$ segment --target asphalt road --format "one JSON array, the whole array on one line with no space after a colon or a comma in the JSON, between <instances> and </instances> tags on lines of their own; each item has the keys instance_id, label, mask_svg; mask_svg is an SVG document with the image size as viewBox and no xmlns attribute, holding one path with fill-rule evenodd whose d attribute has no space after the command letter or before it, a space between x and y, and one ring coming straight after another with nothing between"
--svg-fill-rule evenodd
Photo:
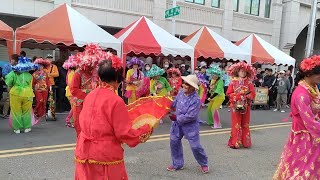
<instances>
[{"instance_id":1,"label":"asphalt road","mask_svg":"<svg viewBox=\"0 0 320 180\"><path fill-rule=\"evenodd\" d=\"M185 179L189 180L197 179L201 180L210 179L271 179L279 159L284 144L287 138L290 128L290 123L282 123L282 120L288 116L288 113L282 113L258 110L252 112L252 119L251 123L253 147L249 149L232 150L226 146L229 136L230 120L230 116L226 108L221 111L222 125L224 129L214 130L205 125L201 127L201 141L209 158L210 173L206 175L201 174L198 166L193 157L187 141L183 140L185 155L185 170L176 172L167 172L165 168L171 163L170 156L169 140L168 135L171 122L167 120L156 130L153 136L148 142L133 149L126 148L126 153L125 160L129 178L135 180L158 180ZM73 159L73 151L75 139L75 134L73 129L64 127L64 114L58 116L58 122L42 122L34 127L32 132L27 134L13 134L7 124L7 120L0 119L0 180L19 180L30 179L34 180L55 179L73 179L74 166ZM206 118L205 112L202 112L201 117Z\"/></svg>"}]
</instances>

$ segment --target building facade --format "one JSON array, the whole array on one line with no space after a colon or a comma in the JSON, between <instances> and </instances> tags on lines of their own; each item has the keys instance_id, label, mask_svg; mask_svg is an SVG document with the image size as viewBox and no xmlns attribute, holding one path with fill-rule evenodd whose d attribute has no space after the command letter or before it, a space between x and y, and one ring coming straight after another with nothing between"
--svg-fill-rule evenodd
<instances>
[{"instance_id":1,"label":"building facade","mask_svg":"<svg viewBox=\"0 0 320 180\"><path fill-rule=\"evenodd\" d=\"M182 37L186 36L203 26L207 26L226 38L232 41L237 41L252 33L254 33L289 54L290 53L298 60L302 58L304 53L305 33L309 20L311 0L177 0L177 5L181 7L181 11L180 15L176 17L176 35ZM0 19L8 24L15 29L47 13L62 3L66 3L112 34L125 27L142 16L146 16L165 29L170 33L172 28L171 19L165 19L165 10L172 7L172 0L1 0L0 13ZM32 55L44 56L45 52L37 50L26 50ZM320 45L317 45L315 40L315 47L320 49Z\"/></svg>"}]
</instances>

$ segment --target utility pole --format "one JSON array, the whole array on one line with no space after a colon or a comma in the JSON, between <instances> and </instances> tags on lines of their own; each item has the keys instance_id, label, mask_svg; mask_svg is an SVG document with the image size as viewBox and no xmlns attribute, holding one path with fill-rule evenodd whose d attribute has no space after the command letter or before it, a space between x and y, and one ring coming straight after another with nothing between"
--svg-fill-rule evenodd
<instances>
[{"instance_id":1,"label":"utility pole","mask_svg":"<svg viewBox=\"0 0 320 180\"><path fill-rule=\"evenodd\" d=\"M313 0L311 7L311 11L308 29L307 39L306 44L306 48L305 57L307 57L311 56L313 52L313 48L315 35L316 22L317 4L318 3L317 0Z\"/></svg>"},{"instance_id":2,"label":"utility pole","mask_svg":"<svg viewBox=\"0 0 320 180\"><path fill-rule=\"evenodd\" d=\"M172 35L175 36L176 32L176 24L175 17L172 17ZM173 0L173 3L172 8L176 7L176 0Z\"/></svg>"}]
</instances>

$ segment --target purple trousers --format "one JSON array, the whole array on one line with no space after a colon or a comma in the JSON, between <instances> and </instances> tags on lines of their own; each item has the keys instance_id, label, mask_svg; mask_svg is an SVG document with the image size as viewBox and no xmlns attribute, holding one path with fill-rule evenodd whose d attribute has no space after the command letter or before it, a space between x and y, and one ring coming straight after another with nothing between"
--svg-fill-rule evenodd
<instances>
[{"instance_id":1,"label":"purple trousers","mask_svg":"<svg viewBox=\"0 0 320 180\"><path fill-rule=\"evenodd\" d=\"M200 165L201 166L208 166L208 159L206 154L203 148L200 143L199 128L199 123L198 121L194 121L194 122L183 125L178 125L177 121L173 123L170 130L170 140L171 156L173 164L174 167L178 169L182 168L184 165L183 148L181 139L184 137L189 141L189 143L192 151L195 158Z\"/></svg>"}]
</instances>

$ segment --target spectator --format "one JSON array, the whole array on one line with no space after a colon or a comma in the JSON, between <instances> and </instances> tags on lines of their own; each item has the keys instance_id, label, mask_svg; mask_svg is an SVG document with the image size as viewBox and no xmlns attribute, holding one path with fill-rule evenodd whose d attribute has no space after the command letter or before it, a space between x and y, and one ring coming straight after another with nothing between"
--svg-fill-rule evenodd
<instances>
[{"instance_id":1,"label":"spectator","mask_svg":"<svg viewBox=\"0 0 320 180\"><path fill-rule=\"evenodd\" d=\"M21 51L20 54L21 57L26 57L26 52L25 51Z\"/></svg>"},{"instance_id":2,"label":"spectator","mask_svg":"<svg viewBox=\"0 0 320 180\"><path fill-rule=\"evenodd\" d=\"M277 106L275 110L273 111L277 111L286 112L283 109L287 102L287 95L289 91L290 87L290 83L288 79L285 76L285 72L280 70L279 77L275 86L277 89Z\"/></svg>"},{"instance_id":3,"label":"spectator","mask_svg":"<svg viewBox=\"0 0 320 180\"><path fill-rule=\"evenodd\" d=\"M291 70L287 70L286 72L286 76L290 83L290 88L288 94L287 106L288 105L289 105L291 101L291 96L293 91L294 85L294 79L293 79Z\"/></svg>"},{"instance_id":4,"label":"spectator","mask_svg":"<svg viewBox=\"0 0 320 180\"><path fill-rule=\"evenodd\" d=\"M151 69L150 64L145 64L144 70L143 71L145 77L146 75L146 73Z\"/></svg>"},{"instance_id":5,"label":"spectator","mask_svg":"<svg viewBox=\"0 0 320 180\"><path fill-rule=\"evenodd\" d=\"M60 61L58 61L57 64L59 76L56 78L56 82L55 84L57 88L57 95L56 93L57 104L56 109L57 107L57 112L63 112L68 110L70 108L66 107L68 106L68 102L66 97L65 96L66 82L67 70L65 70L62 66L62 62Z\"/></svg>"},{"instance_id":6,"label":"spectator","mask_svg":"<svg viewBox=\"0 0 320 180\"><path fill-rule=\"evenodd\" d=\"M50 82L50 88L49 88L53 93L54 102L56 99L56 95L55 82L55 78L59 77L59 72L57 67L54 63L53 65L53 59L52 55L48 54L50 55L47 55L47 59L51 61L51 66L47 67L49 68L44 69L45 72L49 74L48 75Z\"/></svg>"},{"instance_id":7,"label":"spectator","mask_svg":"<svg viewBox=\"0 0 320 180\"><path fill-rule=\"evenodd\" d=\"M272 69L267 69L269 68L265 69L266 75L264 78L262 86L268 88L269 90L269 99L268 103L269 107L272 107L274 104L273 96L274 92L274 85L276 81L276 79L274 75L271 73L273 73Z\"/></svg>"}]
</instances>

